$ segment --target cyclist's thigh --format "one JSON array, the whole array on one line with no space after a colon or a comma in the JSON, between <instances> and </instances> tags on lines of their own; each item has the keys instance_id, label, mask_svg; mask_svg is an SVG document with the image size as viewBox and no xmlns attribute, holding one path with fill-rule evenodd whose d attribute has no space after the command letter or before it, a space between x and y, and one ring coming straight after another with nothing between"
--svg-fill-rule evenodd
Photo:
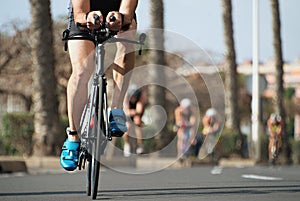
<instances>
[{"instance_id":1,"label":"cyclist's thigh","mask_svg":"<svg viewBox=\"0 0 300 201\"><path fill-rule=\"evenodd\" d=\"M91 74L93 70L94 56L94 51L95 47L93 42L89 40L69 40L68 43L69 52L70 58L72 65L73 71L77 71L77 73L87 73Z\"/></svg>"},{"instance_id":2,"label":"cyclist's thigh","mask_svg":"<svg viewBox=\"0 0 300 201\"><path fill-rule=\"evenodd\" d=\"M132 40L134 40L136 35L137 24L135 20L133 19L131 24L128 30L126 31L122 31L118 33L117 37L124 38ZM121 55L125 56L125 54L127 54L131 52L135 51L135 45L130 43L122 42L118 42L117 45L117 55ZM118 56L117 57L118 59Z\"/></svg>"}]
</instances>

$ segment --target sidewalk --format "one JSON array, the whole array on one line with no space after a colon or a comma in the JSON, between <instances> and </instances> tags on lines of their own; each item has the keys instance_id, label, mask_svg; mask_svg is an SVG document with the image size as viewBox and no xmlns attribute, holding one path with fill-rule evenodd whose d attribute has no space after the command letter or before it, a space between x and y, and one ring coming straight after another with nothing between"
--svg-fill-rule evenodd
<instances>
[{"instance_id":1,"label":"sidewalk","mask_svg":"<svg viewBox=\"0 0 300 201\"><path fill-rule=\"evenodd\" d=\"M168 157L131 157L127 158L123 157L113 157L113 160L103 160L103 165L110 167L119 167L143 169L154 169L177 168L187 167L206 166L210 166L217 165L205 160L190 160L188 159L183 162L178 161L176 158ZM0 156L0 173L8 173L23 172L32 174L45 173L49 173L64 172L60 165L59 161L59 157L30 157L28 158L18 157ZM218 164L219 166L226 167L239 167L256 166L256 161L249 159L232 158L230 159L221 159Z\"/></svg>"}]
</instances>

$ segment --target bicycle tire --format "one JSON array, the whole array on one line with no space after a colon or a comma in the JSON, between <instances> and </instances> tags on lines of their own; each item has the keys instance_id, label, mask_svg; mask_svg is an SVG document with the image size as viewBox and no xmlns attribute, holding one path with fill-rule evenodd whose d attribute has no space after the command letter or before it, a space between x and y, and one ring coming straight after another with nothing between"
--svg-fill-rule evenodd
<instances>
[{"instance_id":1,"label":"bicycle tire","mask_svg":"<svg viewBox=\"0 0 300 201\"><path fill-rule=\"evenodd\" d=\"M100 173L100 161L95 158L93 158L92 161L92 165L91 169L92 169L91 181L92 185L91 192L92 199L95 200L97 196L98 190L99 179ZM96 149L96 147L94 151L98 151ZM96 143L95 144L96 146Z\"/></svg>"},{"instance_id":2,"label":"bicycle tire","mask_svg":"<svg viewBox=\"0 0 300 201\"><path fill-rule=\"evenodd\" d=\"M97 116L99 121L96 124L98 129L97 130L97 136L95 142L94 140L93 149L93 154L92 173L92 190L91 195L93 200L96 199L98 191L99 182L100 178L100 170L101 164L100 162L102 145L103 139L103 135L105 127L104 120L104 111L105 97L104 93L106 93L105 88L105 80L102 80L102 83L100 83L100 87L98 89L98 97L97 95L98 100L97 103L99 103L96 111L98 111L98 112Z\"/></svg>"},{"instance_id":3,"label":"bicycle tire","mask_svg":"<svg viewBox=\"0 0 300 201\"><path fill-rule=\"evenodd\" d=\"M90 144L90 137L92 130L88 124L90 122L93 115L92 113L93 107L91 107L91 96L89 96L88 99L87 103L84 108L81 118L80 125L80 129L82 141L82 147L83 145L87 152L87 155L84 156L86 173L86 195L89 196L91 195L91 166L92 168L91 161L91 149L88 147L92 147L88 144Z\"/></svg>"},{"instance_id":4,"label":"bicycle tire","mask_svg":"<svg viewBox=\"0 0 300 201\"><path fill-rule=\"evenodd\" d=\"M92 170L91 159L89 159L91 158L87 159L86 164L86 195L89 196L91 195L91 174Z\"/></svg>"},{"instance_id":5,"label":"bicycle tire","mask_svg":"<svg viewBox=\"0 0 300 201\"><path fill-rule=\"evenodd\" d=\"M98 100L98 96L99 90L98 92L98 87L95 87L93 91L94 91L93 95L88 97L88 103L85 108L84 113L83 119L82 120L85 125L84 124L86 131L86 145L85 145L87 150L86 167L86 195L90 197L92 190L92 186L93 156L93 149L95 138L95 134L97 131L97 127L94 126L97 124L97 104L95 104ZM90 125L93 120L93 126Z\"/></svg>"},{"instance_id":6,"label":"bicycle tire","mask_svg":"<svg viewBox=\"0 0 300 201\"><path fill-rule=\"evenodd\" d=\"M88 103L84 109L83 114L81 121L81 129L85 129L84 133L85 133L84 139L86 144L85 145L87 150L86 167L86 196L92 196L94 200L97 195L97 188L98 184L97 184L99 176L98 177L100 167L99 162L100 160L96 158L97 154L98 134L97 134L99 129L98 125L99 107L99 87L97 86L92 90L94 91L93 95L88 97Z\"/></svg>"},{"instance_id":7,"label":"bicycle tire","mask_svg":"<svg viewBox=\"0 0 300 201\"><path fill-rule=\"evenodd\" d=\"M97 141L98 141L96 137L92 136L91 135L88 146L89 154L88 159L86 163L87 167L86 184L86 190L87 196L92 196L92 199L96 199L97 195L98 185L99 176L100 168L100 160L96 157L97 155L97 148L98 150ZM93 133L97 132L97 129L93 129ZM94 121L97 123L97 120Z\"/></svg>"}]
</instances>

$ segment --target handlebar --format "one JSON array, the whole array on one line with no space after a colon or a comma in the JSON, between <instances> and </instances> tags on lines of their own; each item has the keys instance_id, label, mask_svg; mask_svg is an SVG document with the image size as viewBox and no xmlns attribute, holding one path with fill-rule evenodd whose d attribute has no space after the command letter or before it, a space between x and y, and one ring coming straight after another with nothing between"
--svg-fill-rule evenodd
<instances>
[{"instance_id":1,"label":"handlebar","mask_svg":"<svg viewBox=\"0 0 300 201\"><path fill-rule=\"evenodd\" d=\"M94 30L88 29L86 24L82 24L77 22L76 25L89 31L95 38L96 43L106 43L123 42L141 45L141 46L144 45L145 40L146 38L146 34L142 33L142 35L141 33L138 40L132 40L124 38L120 38L114 37L119 32L115 31L109 30L106 22L101 22L99 28ZM100 18L98 15L94 15L94 24L96 24L97 20L101 19ZM116 20L115 16L113 16L110 18L110 22L112 22ZM139 54L141 55L142 46L141 48L140 46Z\"/></svg>"},{"instance_id":2,"label":"handlebar","mask_svg":"<svg viewBox=\"0 0 300 201\"><path fill-rule=\"evenodd\" d=\"M101 43L117 34L117 32L115 31L109 30L106 22L102 22L100 23L100 27L98 29L94 29L92 30L88 28L86 24L79 23L77 22L76 24L77 26L87 30L96 38L94 39L100 43ZM96 24L96 22L101 18L97 15L94 15L94 24ZM115 16L112 16L110 19L111 23L112 22L116 20Z\"/></svg>"}]
</instances>

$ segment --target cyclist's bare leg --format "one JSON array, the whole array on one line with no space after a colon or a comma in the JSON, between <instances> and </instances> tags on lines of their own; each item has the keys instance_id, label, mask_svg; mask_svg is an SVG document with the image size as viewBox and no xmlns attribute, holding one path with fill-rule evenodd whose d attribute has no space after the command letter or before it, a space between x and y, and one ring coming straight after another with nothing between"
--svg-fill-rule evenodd
<instances>
[{"instance_id":1,"label":"cyclist's bare leg","mask_svg":"<svg viewBox=\"0 0 300 201\"><path fill-rule=\"evenodd\" d=\"M129 84L131 71L134 67L135 61L135 46L132 44L126 43L122 43L118 42L117 45L117 50L115 62L113 65L113 70L114 88L112 96L112 101L111 108L123 108L123 103L126 92ZM134 19L129 30L118 35L119 36L123 38L134 39L136 31L136 23Z\"/></svg>"},{"instance_id":2,"label":"cyclist's bare leg","mask_svg":"<svg viewBox=\"0 0 300 201\"><path fill-rule=\"evenodd\" d=\"M142 146L143 144L142 129L139 125L136 125L135 128L135 130L137 141L138 146Z\"/></svg>"},{"instance_id":3,"label":"cyclist's bare leg","mask_svg":"<svg viewBox=\"0 0 300 201\"><path fill-rule=\"evenodd\" d=\"M183 152L182 153L183 147L183 131L179 129L177 133L177 157L180 158L182 156Z\"/></svg>"},{"instance_id":4,"label":"cyclist's bare leg","mask_svg":"<svg viewBox=\"0 0 300 201\"><path fill-rule=\"evenodd\" d=\"M94 49L94 45L91 41L85 40L70 40L68 43L69 52L72 66L72 73L69 80L67 88L67 100L68 108L69 126L71 131L76 131L79 127L81 115L85 104L87 100L88 86L88 82L93 71L93 59L94 55L93 53ZM75 141L79 140L79 135L69 135L68 138L71 141Z\"/></svg>"},{"instance_id":5,"label":"cyclist's bare leg","mask_svg":"<svg viewBox=\"0 0 300 201\"><path fill-rule=\"evenodd\" d=\"M135 131L137 142L138 147L142 147L143 143L142 128L141 129L142 124L142 120L140 115L136 115L134 118L134 125Z\"/></svg>"},{"instance_id":6,"label":"cyclist's bare leg","mask_svg":"<svg viewBox=\"0 0 300 201\"><path fill-rule=\"evenodd\" d=\"M270 160L273 158L273 154L272 150L274 143L274 137L269 137L269 142L268 151L269 155L268 153L269 157L269 161Z\"/></svg>"},{"instance_id":7,"label":"cyclist's bare leg","mask_svg":"<svg viewBox=\"0 0 300 201\"><path fill-rule=\"evenodd\" d=\"M278 141L277 146L278 151L281 150L282 144L282 137L280 134L277 138Z\"/></svg>"}]
</instances>

